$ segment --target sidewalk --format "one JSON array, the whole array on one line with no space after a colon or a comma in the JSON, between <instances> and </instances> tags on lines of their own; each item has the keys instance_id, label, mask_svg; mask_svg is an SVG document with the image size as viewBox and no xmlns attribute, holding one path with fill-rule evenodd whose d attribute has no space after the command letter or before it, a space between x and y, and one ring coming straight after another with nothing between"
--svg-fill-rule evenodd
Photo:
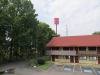
<instances>
[{"instance_id":1,"label":"sidewalk","mask_svg":"<svg viewBox=\"0 0 100 75\"><path fill-rule=\"evenodd\" d=\"M60 62L53 62L54 64L59 65L77 65L82 66L86 67L84 66L89 67L95 67L100 68L100 65L96 64L92 64L88 63L90 64L87 64L83 63L85 64L79 63L72 63Z\"/></svg>"}]
</instances>

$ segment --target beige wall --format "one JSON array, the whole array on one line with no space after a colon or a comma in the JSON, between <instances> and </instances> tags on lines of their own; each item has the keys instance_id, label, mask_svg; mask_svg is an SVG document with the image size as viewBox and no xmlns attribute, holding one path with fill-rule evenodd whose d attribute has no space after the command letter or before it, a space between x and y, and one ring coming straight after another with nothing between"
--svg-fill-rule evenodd
<instances>
[{"instance_id":1,"label":"beige wall","mask_svg":"<svg viewBox=\"0 0 100 75\"><path fill-rule=\"evenodd\" d=\"M89 57L88 55L86 60L80 60L79 58L79 63L83 63L94 64L98 64L98 57L96 61L90 60L89 61Z\"/></svg>"},{"instance_id":2,"label":"beige wall","mask_svg":"<svg viewBox=\"0 0 100 75\"><path fill-rule=\"evenodd\" d=\"M79 60L79 63L85 64L83 63L92 64L98 64L98 61L94 61L86 60ZM70 59L55 59L56 62L63 62L70 63Z\"/></svg>"},{"instance_id":3,"label":"beige wall","mask_svg":"<svg viewBox=\"0 0 100 75\"><path fill-rule=\"evenodd\" d=\"M55 59L56 62L65 62L70 63L70 59Z\"/></svg>"},{"instance_id":4,"label":"beige wall","mask_svg":"<svg viewBox=\"0 0 100 75\"><path fill-rule=\"evenodd\" d=\"M94 64L98 64L98 61L94 61L86 60L79 60L79 63L86 63L90 64L90 63Z\"/></svg>"},{"instance_id":5,"label":"beige wall","mask_svg":"<svg viewBox=\"0 0 100 75\"><path fill-rule=\"evenodd\" d=\"M46 55L74 55L75 56L76 55L76 51L61 51L56 50L52 51L46 51Z\"/></svg>"}]
</instances>

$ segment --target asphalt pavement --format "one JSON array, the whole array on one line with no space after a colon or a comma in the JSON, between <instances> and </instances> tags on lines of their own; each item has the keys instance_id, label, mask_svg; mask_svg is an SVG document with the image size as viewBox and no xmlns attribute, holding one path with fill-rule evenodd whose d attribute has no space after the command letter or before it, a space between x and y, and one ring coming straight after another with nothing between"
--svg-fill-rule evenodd
<instances>
[{"instance_id":1,"label":"asphalt pavement","mask_svg":"<svg viewBox=\"0 0 100 75\"><path fill-rule=\"evenodd\" d=\"M45 70L41 70L36 68L31 67L28 65L28 61L17 61L19 62L14 62L8 63L1 65L0 66L0 71L7 71L3 74L1 75L100 75L100 68L94 67L85 67L87 66L83 67L85 66L73 65L59 65L53 64L50 68ZM14 72L8 73L8 69L14 69Z\"/></svg>"}]
</instances>

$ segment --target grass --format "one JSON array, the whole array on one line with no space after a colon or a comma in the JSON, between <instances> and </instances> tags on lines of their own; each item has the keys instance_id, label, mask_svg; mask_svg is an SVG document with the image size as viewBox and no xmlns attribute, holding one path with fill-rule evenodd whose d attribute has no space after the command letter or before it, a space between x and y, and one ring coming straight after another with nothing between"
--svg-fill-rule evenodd
<instances>
[{"instance_id":1,"label":"grass","mask_svg":"<svg viewBox=\"0 0 100 75\"><path fill-rule=\"evenodd\" d=\"M47 69L52 66L53 63L49 62L51 61L46 61L44 65L38 65L37 61L33 60L32 59L29 63L30 66L32 67L37 66L38 69L42 69L43 70Z\"/></svg>"},{"instance_id":2,"label":"grass","mask_svg":"<svg viewBox=\"0 0 100 75\"><path fill-rule=\"evenodd\" d=\"M36 68L44 70L47 69L52 66L52 63L48 61L43 65L40 65Z\"/></svg>"},{"instance_id":3,"label":"grass","mask_svg":"<svg viewBox=\"0 0 100 75\"><path fill-rule=\"evenodd\" d=\"M35 60L30 60L29 65L32 67L37 66L37 61Z\"/></svg>"}]
</instances>

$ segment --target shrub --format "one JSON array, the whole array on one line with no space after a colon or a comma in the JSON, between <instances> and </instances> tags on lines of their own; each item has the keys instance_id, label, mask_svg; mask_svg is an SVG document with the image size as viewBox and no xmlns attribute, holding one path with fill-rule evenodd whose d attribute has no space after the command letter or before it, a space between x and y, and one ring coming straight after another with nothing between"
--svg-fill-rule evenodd
<instances>
[{"instance_id":1,"label":"shrub","mask_svg":"<svg viewBox=\"0 0 100 75\"><path fill-rule=\"evenodd\" d=\"M51 61L51 57L49 56L44 56L45 61Z\"/></svg>"},{"instance_id":2,"label":"shrub","mask_svg":"<svg viewBox=\"0 0 100 75\"><path fill-rule=\"evenodd\" d=\"M30 66L32 67L37 65L37 61L35 60L30 60L29 63Z\"/></svg>"},{"instance_id":3,"label":"shrub","mask_svg":"<svg viewBox=\"0 0 100 75\"><path fill-rule=\"evenodd\" d=\"M39 65L44 65L45 64L45 60L41 58L42 59L38 59L38 61L37 61Z\"/></svg>"}]
</instances>

